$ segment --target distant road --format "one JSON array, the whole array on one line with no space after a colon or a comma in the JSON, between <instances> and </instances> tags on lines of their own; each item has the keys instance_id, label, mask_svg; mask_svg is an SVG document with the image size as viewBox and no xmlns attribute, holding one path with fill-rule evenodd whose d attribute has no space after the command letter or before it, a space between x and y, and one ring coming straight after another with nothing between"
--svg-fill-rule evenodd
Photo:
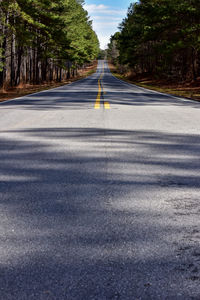
<instances>
[{"instance_id":1,"label":"distant road","mask_svg":"<svg viewBox=\"0 0 200 300\"><path fill-rule=\"evenodd\" d=\"M0 286L0 299L5 300L47 300L66 300L154 299L200 299L200 104L151 91L123 82L112 76L105 61L99 61L97 72L88 78L69 85L27 96L0 104Z\"/></svg>"}]
</instances>

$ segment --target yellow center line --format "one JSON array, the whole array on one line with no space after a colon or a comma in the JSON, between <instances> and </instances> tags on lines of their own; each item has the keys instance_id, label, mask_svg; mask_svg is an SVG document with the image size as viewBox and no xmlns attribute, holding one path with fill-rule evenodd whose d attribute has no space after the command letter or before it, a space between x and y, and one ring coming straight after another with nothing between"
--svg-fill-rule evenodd
<instances>
[{"instance_id":1,"label":"yellow center line","mask_svg":"<svg viewBox=\"0 0 200 300\"><path fill-rule=\"evenodd\" d=\"M105 92L102 84L101 81L104 74L104 66L103 64L103 69L101 74L98 80L98 94L96 100L95 107L93 108L98 109L100 109L101 94L103 90L104 95L105 94L107 93ZM106 109L110 109L110 105L109 102L105 101L107 102L104 102L104 108Z\"/></svg>"},{"instance_id":2,"label":"yellow center line","mask_svg":"<svg viewBox=\"0 0 200 300\"><path fill-rule=\"evenodd\" d=\"M95 105L95 109L100 109L100 105L101 93L101 83L99 78L98 83L98 93Z\"/></svg>"},{"instance_id":3,"label":"yellow center line","mask_svg":"<svg viewBox=\"0 0 200 300\"><path fill-rule=\"evenodd\" d=\"M106 109L110 109L110 105L109 102L104 102L104 108Z\"/></svg>"}]
</instances>

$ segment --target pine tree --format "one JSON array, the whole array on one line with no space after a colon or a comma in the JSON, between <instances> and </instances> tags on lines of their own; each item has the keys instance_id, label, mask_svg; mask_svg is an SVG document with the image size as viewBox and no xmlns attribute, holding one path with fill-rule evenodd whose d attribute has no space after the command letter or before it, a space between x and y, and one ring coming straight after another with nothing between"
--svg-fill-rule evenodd
<instances>
[{"instance_id":1,"label":"pine tree","mask_svg":"<svg viewBox=\"0 0 200 300\"><path fill-rule=\"evenodd\" d=\"M200 22L199 18L200 8L200 3L196 0L185 0L181 1L175 0L140 0L142 1L130 5L127 16L120 25L120 34L117 38L117 43L119 51L119 62L122 64L128 64L136 73L140 72L142 73L146 72L162 76L184 80L188 78L196 79L200 70Z\"/></svg>"},{"instance_id":2,"label":"pine tree","mask_svg":"<svg viewBox=\"0 0 200 300\"><path fill-rule=\"evenodd\" d=\"M92 28L92 25L87 13L83 8L83 1L71 0L1 0L0 5L0 85L17 85L21 82L39 83L43 81L52 80L62 80L68 70L68 77L74 73L74 69L81 65L94 59L98 55L99 47L99 43L96 35Z\"/></svg>"}]
</instances>

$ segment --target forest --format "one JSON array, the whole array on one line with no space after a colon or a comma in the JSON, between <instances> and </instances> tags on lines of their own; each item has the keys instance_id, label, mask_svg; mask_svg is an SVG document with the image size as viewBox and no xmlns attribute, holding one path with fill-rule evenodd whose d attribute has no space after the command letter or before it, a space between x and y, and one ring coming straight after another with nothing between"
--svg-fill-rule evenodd
<instances>
[{"instance_id":1,"label":"forest","mask_svg":"<svg viewBox=\"0 0 200 300\"><path fill-rule=\"evenodd\" d=\"M99 42L96 34L92 28L92 21L90 21L88 14L83 7L84 1L78 0L0 0L0 86L4 88L18 86L23 83L38 84L42 82L55 81L62 81L63 78L69 78L74 75L79 67L95 59L99 52Z\"/></svg>"},{"instance_id":2,"label":"forest","mask_svg":"<svg viewBox=\"0 0 200 300\"><path fill-rule=\"evenodd\" d=\"M121 70L129 68L135 74L147 74L155 76L159 78L166 78L179 81L191 80L196 81L200 73L200 0L141 0L136 3L132 3L129 8L126 18L122 22L119 27L119 31L112 36L108 47L108 55L112 62L121 66Z\"/></svg>"}]
</instances>

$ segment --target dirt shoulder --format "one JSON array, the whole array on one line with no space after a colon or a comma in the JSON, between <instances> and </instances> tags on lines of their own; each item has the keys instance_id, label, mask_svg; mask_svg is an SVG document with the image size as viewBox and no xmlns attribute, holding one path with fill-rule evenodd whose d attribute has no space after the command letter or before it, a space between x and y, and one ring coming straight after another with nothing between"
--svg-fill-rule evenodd
<instances>
[{"instance_id":1,"label":"dirt shoulder","mask_svg":"<svg viewBox=\"0 0 200 300\"><path fill-rule=\"evenodd\" d=\"M79 75L75 77L68 80L65 80L61 82L44 83L39 85L24 85L19 87L13 88L11 88L5 91L5 90L0 89L0 102L1 102L12 99L27 95L54 88L68 84L69 84L73 82L87 77L91 75L96 72L97 67L97 63L95 63L91 66L87 67L84 69L79 70Z\"/></svg>"},{"instance_id":2,"label":"dirt shoulder","mask_svg":"<svg viewBox=\"0 0 200 300\"><path fill-rule=\"evenodd\" d=\"M132 78L130 79L129 75L125 76L118 73L116 68L113 64L109 64L110 69L113 75L120 79L130 83L135 84L142 87L160 92L169 94L194 100L200 102L200 78L195 82L186 82L182 83L172 82L168 82L165 80L158 80L143 76Z\"/></svg>"}]
</instances>

